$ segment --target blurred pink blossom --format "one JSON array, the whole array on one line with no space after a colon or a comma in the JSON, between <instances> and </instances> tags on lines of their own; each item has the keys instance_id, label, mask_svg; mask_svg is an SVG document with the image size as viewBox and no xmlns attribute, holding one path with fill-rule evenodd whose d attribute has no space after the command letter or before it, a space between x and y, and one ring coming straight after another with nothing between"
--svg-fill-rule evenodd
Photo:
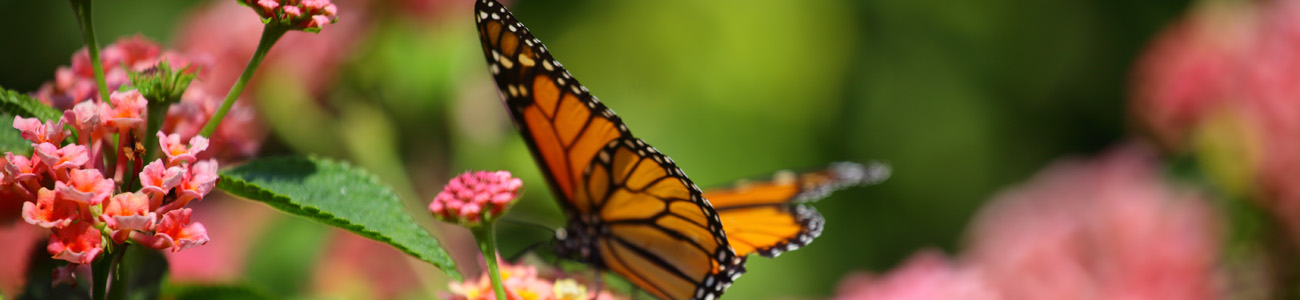
<instances>
[{"instance_id":1,"label":"blurred pink blossom","mask_svg":"<svg viewBox=\"0 0 1300 300\"><path fill-rule=\"evenodd\" d=\"M127 71L139 71L155 66L160 60L167 60L172 66L184 66L189 64L189 60L174 53L163 51L157 43L138 35L120 39L103 47L100 54L102 65L104 69L107 88L111 91L115 91L123 85L130 84ZM88 52L83 48L74 54L71 61L71 67L59 67L55 73L55 81L44 84L32 97L61 110L72 108L75 104L98 97L98 90Z\"/></svg>"},{"instance_id":2,"label":"blurred pink blossom","mask_svg":"<svg viewBox=\"0 0 1300 300\"><path fill-rule=\"evenodd\" d=\"M999 290L1012 299L1219 299L1220 293L1216 279L1216 266L1218 254L1217 221L1206 200L1195 192L1171 186L1161 179L1155 155L1146 148L1131 146L1113 150L1096 159L1058 162L1019 187L1004 191L978 214L969 233L971 244L963 260L969 265L977 265Z\"/></svg>"},{"instance_id":3,"label":"blurred pink blossom","mask_svg":"<svg viewBox=\"0 0 1300 300\"><path fill-rule=\"evenodd\" d=\"M960 266L950 260L942 254L935 251L922 251L906 261L899 268L884 276L861 274L851 275L840 282L838 290L832 300L867 300L872 299L911 300L967 299L972 300L1003 299L977 270Z\"/></svg>"},{"instance_id":4,"label":"blurred pink blossom","mask_svg":"<svg viewBox=\"0 0 1300 300\"><path fill-rule=\"evenodd\" d=\"M1169 148L1179 151L1193 151L1205 162L1211 178L1225 190L1257 200L1276 214L1289 229L1292 240L1300 241L1300 172L1293 171L1300 168L1300 25L1300 0L1253 2L1217 2L1200 6L1164 32L1140 59L1135 72L1133 106L1134 118Z\"/></svg>"}]
</instances>

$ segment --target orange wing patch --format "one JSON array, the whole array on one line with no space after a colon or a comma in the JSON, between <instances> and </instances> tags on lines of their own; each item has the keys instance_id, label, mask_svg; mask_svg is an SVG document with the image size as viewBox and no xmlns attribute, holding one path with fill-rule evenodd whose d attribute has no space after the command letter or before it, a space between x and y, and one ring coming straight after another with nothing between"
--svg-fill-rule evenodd
<instances>
[{"instance_id":1,"label":"orange wing patch","mask_svg":"<svg viewBox=\"0 0 1300 300\"><path fill-rule=\"evenodd\" d=\"M741 257L755 252L770 258L806 245L820 235L824 221L821 215L813 208L804 204L824 197L836 190L856 185L877 183L888 177L889 167L878 163L866 165L848 162L834 163L827 169L799 174L789 171L781 171L768 180L757 182L742 181L731 187L704 191L704 197L708 199L720 216L731 245Z\"/></svg>"}]
</instances>

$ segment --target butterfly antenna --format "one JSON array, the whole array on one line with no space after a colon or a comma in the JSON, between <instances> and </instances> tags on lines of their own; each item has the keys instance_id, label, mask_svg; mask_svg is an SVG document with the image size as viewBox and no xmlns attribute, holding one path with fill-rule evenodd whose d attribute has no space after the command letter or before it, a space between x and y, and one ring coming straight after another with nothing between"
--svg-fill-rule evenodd
<instances>
[{"instance_id":1,"label":"butterfly antenna","mask_svg":"<svg viewBox=\"0 0 1300 300\"><path fill-rule=\"evenodd\" d=\"M512 219L507 218L503 218L499 221L502 221L519 225L524 225L527 227L537 228L541 230L545 231L550 235L554 235L555 229L539 224L531 222Z\"/></svg>"}]
</instances>

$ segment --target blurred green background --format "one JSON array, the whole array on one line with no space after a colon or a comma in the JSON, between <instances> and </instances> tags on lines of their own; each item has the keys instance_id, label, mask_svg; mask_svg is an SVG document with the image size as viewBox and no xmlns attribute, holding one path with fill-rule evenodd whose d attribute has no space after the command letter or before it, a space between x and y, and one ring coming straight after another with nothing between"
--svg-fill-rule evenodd
<instances>
[{"instance_id":1,"label":"blurred green background","mask_svg":"<svg viewBox=\"0 0 1300 300\"><path fill-rule=\"evenodd\" d=\"M1053 159L1091 153L1123 141L1129 134L1125 109L1131 64L1153 34L1188 8L1187 1L918 1L896 0L856 1L561 1L517 0L510 8L576 77L622 117L633 132L673 158L703 188L788 168L809 168L840 160L889 162L894 176L880 185L843 191L815 205L826 216L826 230L812 245L776 259L755 258L727 295L736 299L825 297L851 271L883 272L921 248L961 249L963 228L982 203L1003 188L1025 179ZM481 56L468 1L411 1L340 2L341 22L368 22L365 31L342 42L355 45L323 93L303 93L271 67L258 72L263 86L254 94L273 131L263 153L311 152L348 159L379 174L408 197L412 214L428 220L420 209L448 177L466 169L507 169L526 179L524 200L508 217L558 228L564 222L521 140L508 123ZM33 92L82 45L66 1L4 1L0 3L0 41L0 87ZM204 1L95 1L97 32L103 44L137 32L170 46L186 13ZM550 238L546 232L521 226L504 226L501 239L507 253ZM427 3L431 8L413 13L409 2ZM349 16L357 7L364 7L368 17Z\"/></svg>"}]
</instances>

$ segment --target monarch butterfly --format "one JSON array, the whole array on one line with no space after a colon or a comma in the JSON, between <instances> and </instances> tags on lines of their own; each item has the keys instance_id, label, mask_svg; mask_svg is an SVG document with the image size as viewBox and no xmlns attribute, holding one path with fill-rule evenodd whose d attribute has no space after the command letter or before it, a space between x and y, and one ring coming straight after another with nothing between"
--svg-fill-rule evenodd
<instances>
[{"instance_id":1,"label":"monarch butterfly","mask_svg":"<svg viewBox=\"0 0 1300 300\"><path fill-rule=\"evenodd\" d=\"M475 9L476 23L487 64L512 118L570 222L557 233L557 254L573 257L600 270L610 270L661 299L717 299L743 272L747 254L754 253L771 257L802 246L820 233L822 219L816 211L798 204L849 184L867 181L865 174L872 169L855 164L838 164L826 170L799 175L784 173L771 181L739 184L734 187L703 192L666 156L631 133L621 119L589 93L505 7L494 0L478 0Z\"/></svg>"}]
</instances>

